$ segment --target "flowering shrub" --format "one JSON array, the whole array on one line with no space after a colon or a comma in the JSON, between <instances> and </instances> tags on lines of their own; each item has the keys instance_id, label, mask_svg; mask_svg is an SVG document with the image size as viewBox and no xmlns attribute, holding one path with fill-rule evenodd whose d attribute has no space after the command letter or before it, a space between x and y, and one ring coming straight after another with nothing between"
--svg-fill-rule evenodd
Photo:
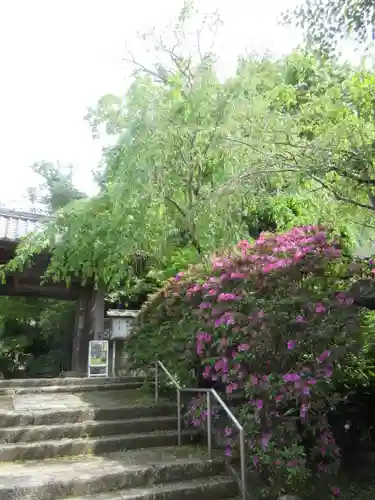
<instances>
[{"instance_id":1,"label":"flowering shrub","mask_svg":"<svg viewBox=\"0 0 375 500\"><path fill-rule=\"evenodd\" d=\"M190 269L171 280L163 290L146 305L141 315L138 330L128 345L137 364L161 358L185 382L194 377L191 369L196 358L202 367L204 379L224 382L227 394L240 390L247 399L241 410L242 421L246 428L249 464L268 480L278 491L287 483L303 481L313 471L319 475L337 472L341 456L328 425L328 413L344 396L334 391L334 376L348 357L359 352L362 345L362 313L348 292L354 280L371 273L371 265L354 261L342 254L339 240L332 232L321 227L306 226L294 229L282 235L263 235L253 243L242 241L231 252L213 258L210 266ZM197 422L196 403L193 418Z\"/></svg>"}]
</instances>

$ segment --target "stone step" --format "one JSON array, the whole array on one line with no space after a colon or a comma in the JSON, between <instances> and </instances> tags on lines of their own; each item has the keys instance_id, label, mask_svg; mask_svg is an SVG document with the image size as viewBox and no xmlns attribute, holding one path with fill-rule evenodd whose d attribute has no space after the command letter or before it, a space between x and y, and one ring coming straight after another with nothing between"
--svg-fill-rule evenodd
<instances>
[{"instance_id":1,"label":"stone step","mask_svg":"<svg viewBox=\"0 0 375 500\"><path fill-rule=\"evenodd\" d=\"M145 433L133 433L124 435L108 436L93 438L84 438L53 440L28 443L18 442L20 443L0 444L0 462L9 462L19 460L37 460L60 457L68 457L89 454L97 455L129 449L140 449L148 447L163 446L172 446L177 444L177 432L174 430L170 431L157 431ZM183 443L188 444L192 442L196 436L195 431L183 431L182 435Z\"/></svg>"},{"instance_id":2,"label":"stone step","mask_svg":"<svg viewBox=\"0 0 375 500\"><path fill-rule=\"evenodd\" d=\"M194 479L190 481L184 481L173 483L157 485L146 488L137 488L106 493L101 493L89 496L70 498L67 500L181 500L185 499L198 500L216 500L235 499L237 494L238 487L233 478L228 476L214 476L214 477L199 479Z\"/></svg>"},{"instance_id":3,"label":"stone step","mask_svg":"<svg viewBox=\"0 0 375 500\"><path fill-rule=\"evenodd\" d=\"M156 448L145 450L132 450L100 456L88 456L73 458L13 463L0 463L0 500L54 500L64 498L86 496L87 500L100 493L109 492L114 496L116 491L138 488L147 488L151 486L182 481L196 481L220 475L225 476L225 466L223 461L216 459L209 461L205 452L196 447L189 446L183 447Z\"/></svg>"},{"instance_id":4,"label":"stone step","mask_svg":"<svg viewBox=\"0 0 375 500\"><path fill-rule=\"evenodd\" d=\"M24 379L6 379L0 380L0 388L5 388L36 387L61 386L100 385L104 385L122 383L143 383L145 379L144 377L136 377L131 376L127 377L84 377L80 378L76 377L72 378L46 378Z\"/></svg>"},{"instance_id":5,"label":"stone step","mask_svg":"<svg viewBox=\"0 0 375 500\"><path fill-rule=\"evenodd\" d=\"M161 416L171 416L176 415L176 405L168 403L160 403L156 405L137 404L121 405L121 402L118 407L102 408L83 407L60 410L49 409L37 411L24 411L20 412L12 411L0 411L0 427L5 427L35 425L48 425L83 422L89 420L101 421L106 420L131 419Z\"/></svg>"},{"instance_id":6,"label":"stone step","mask_svg":"<svg viewBox=\"0 0 375 500\"><path fill-rule=\"evenodd\" d=\"M93 383L73 385L59 385L37 386L26 386L0 387L0 395L17 394L39 394L43 393L47 394L54 393L52 394L65 393L80 393L90 391L127 390L134 389L138 389L143 386L144 382L135 380L135 381L122 382L112 383L114 382L106 383Z\"/></svg>"},{"instance_id":7,"label":"stone step","mask_svg":"<svg viewBox=\"0 0 375 500\"><path fill-rule=\"evenodd\" d=\"M171 430L177 428L177 420L175 416L157 416L149 418L100 421L86 421L75 423L69 423L53 425L37 425L6 427L0 428L0 444L11 443L27 443L39 441L95 437L119 435L124 435L128 433L141 433L150 432L158 430Z\"/></svg>"}]
</instances>

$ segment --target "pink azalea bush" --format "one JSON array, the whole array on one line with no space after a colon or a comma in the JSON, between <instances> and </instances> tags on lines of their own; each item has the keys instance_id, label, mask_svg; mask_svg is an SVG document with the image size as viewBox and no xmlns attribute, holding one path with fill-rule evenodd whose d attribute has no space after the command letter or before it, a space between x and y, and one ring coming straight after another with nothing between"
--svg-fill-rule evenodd
<instances>
[{"instance_id":1,"label":"pink azalea bush","mask_svg":"<svg viewBox=\"0 0 375 500\"><path fill-rule=\"evenodd\" d=\"M223 382L227 394L241 392L246 399L239 413L246 429L249 464L279 490L284 484L303 481L313 472L320 475L337 473L341 457L328 423L328 412L345 396L334 391L335 373L348 357L361 349L362 313L348 292L354 280L372 273L371 265L354 261L342 253L339 239L330 231L322 227L308 226L296 228L282 235L263 235L253 243L242 241L227 254L214 257L209 266L192 268L185 273L180 273L154 298L144 308L138 330L129 347L135 363L142 364L156 358L165 362L183 381L191 383L195 376L191 370L192 360L199 359L205 380ZM199 421L196 401L193 411L195 424ZM235 447L235 440L228 440Z\"/></svg>"}]
</instances>

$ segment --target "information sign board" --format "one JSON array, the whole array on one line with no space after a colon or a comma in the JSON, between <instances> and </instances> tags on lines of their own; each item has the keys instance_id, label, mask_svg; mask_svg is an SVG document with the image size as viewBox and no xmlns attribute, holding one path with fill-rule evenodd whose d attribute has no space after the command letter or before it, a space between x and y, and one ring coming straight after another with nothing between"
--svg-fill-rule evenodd
<instances>
[{"instance_id":1,"label":"information sign board","mask_svg":"<svg viewBox=\"0 0 375 500\"><path fill-rule=\"evenodd\" d=\"M109 344L107 340L95 340L89 342L88 365L88 377L108 377L108 358Z\"/></svg>"}]
</instances>

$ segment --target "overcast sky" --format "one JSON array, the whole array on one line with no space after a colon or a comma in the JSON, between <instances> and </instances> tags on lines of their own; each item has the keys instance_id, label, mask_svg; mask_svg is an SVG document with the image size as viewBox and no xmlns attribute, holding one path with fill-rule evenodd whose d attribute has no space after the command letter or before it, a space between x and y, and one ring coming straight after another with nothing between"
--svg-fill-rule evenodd
<instances>
[{"instance_id":1,"label":"overcast sky","mask_svg":"<svg viewBox=\"0 0 375 500\"><path fill-rule=\"evenodd\" d=\"M0 152L1 167L0 202L14 206L25 204L23 198L26 188L37 183L28 166L39 160L73 163L75 184L80 188L92 194L94 188L90 171L100 162L102 142L93 140L87 123L83 118L88 108L106 93L122 94L129 80L129 68L124 64L125 42L136 45L136 32L146 30L154 25L163 26L177 13L183 2L178 0L2 0L0 4ZM248 50L262 51L267 50L279 55L288 52L299 43L299 37L292 29L278 26L277 20L282 10L295 4L297 0L202 0L203 10L219 9L224 24L217 41L216 50L220 56L220 72L228 74L234 70L238 55Z\"/></svg>"}]
</instances>

